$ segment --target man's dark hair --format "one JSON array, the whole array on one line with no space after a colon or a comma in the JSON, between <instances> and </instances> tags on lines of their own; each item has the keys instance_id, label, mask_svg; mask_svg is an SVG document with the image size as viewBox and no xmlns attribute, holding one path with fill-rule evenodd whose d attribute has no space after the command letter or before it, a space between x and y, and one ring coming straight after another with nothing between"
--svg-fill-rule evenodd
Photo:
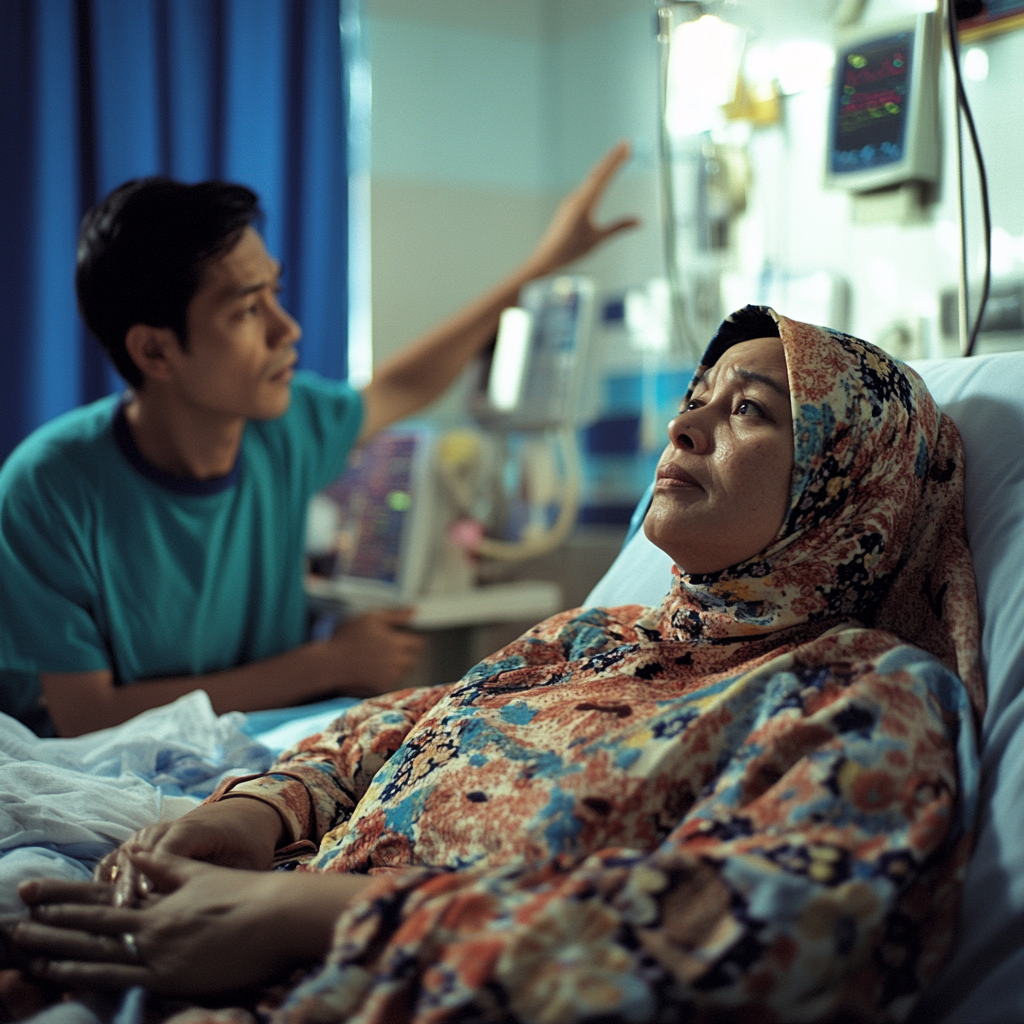
<instances>
[{"instance_id":1,"label":"man's dark hair","mask_svg":"<svg viewBox=\"0 0 1024 1024\"><path fill-rule=\"evenodd\" d=\"M127 330L135 324L172 329L183 349L187 348L186 309L200 285L206 264L232 249L246 228L261 218L257 195L245 186L214 181L188 185L163 177L151 177L127 182L113 191L83 217L77 249L76 290L83 320L108 353L118 371L133 388L143 385L143 375L125 348Z\"/></svg>"}]
</instances>

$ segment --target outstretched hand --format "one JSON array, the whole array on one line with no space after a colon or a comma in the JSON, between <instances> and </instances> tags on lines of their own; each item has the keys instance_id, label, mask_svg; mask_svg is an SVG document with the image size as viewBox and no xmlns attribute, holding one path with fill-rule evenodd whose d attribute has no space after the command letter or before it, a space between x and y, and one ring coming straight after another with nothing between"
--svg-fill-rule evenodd
<instances>
[{"instance_id":1,"label":"outstretched hand","mask_svg":"<svg viewBox=\"0 0 1024 1024\"><path fill-rule=\"evenodd\" d=\"M19 886L19 895L31 908L31 919L17 924L11 940L32 959L32 975L38 980L66 988L124 988L136 985L164 994L191 998L271 982L286 969L321 959L329 949L334 923L346 906L372 880L362 875L262 872L228 869L166 854L133 853L136 868L149 879L156 895L140 908L110 907L110 885L35 879Z\"/></svg>"},{"instance_id":2,"label":"outstretched hand","mask_svg":"<svg viewBox=\"0 0 1024 1024\"><path fill-rule=\"evenodd\" d=\"M586 254L612 235L637 226L640 220L636 217L624 217L601 226L594 223L594 213L613 177L631 153L629 144L623 140L611 149L593 168L581 184L562 201L529 261L537 267L537 276L542 276Z\"/></svg>"},{"instance_id":3,"label":"outstretched hand","mask_svg":"<svg viewBox=\"0 0 1024 1024\"><path fill-rule=\"evenodd\" d=\"M622 141L600 160L581 184L563 200L533 253L503 280L376 368L372 379L363 391L364 415L361 440L419 410L443 394L469 364L495 337L502 311L515 304L523 286L530 281L547 275L583 256L610 237L640 223L636 217L624 217L604 225L595 224L594 214L613 176L630 155L629 145Z\"/></svg>"}]
</instances>

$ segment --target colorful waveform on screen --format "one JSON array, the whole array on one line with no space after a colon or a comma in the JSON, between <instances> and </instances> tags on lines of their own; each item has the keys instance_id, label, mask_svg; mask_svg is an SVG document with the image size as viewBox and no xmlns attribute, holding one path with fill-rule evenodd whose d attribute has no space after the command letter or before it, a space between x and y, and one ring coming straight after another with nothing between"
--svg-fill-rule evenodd
<instances>
[{"instance_id":1,"label":"colorful waveform on screen","mask_svg":"<svg viewBox=\"0 0 1024 1024\"><path fill-rule=\"evenodd\" d=\"M843 77L836 91L833 119L832 171L838 173L865 170L896 162L904 158L911 77L911 58L914 40L912 32L904 32L850 49L842 54L838 72Z\"/></svg>"},{"instance_id":2,"label":"colorful waveform on screen","mask_svg":"<svg viewBox=\"0 0 1024 1024\"><path fill-rule=\"evenodd\" d=\"M383 433L374 438L361 449L347 473L327 489L327 494L338 503L341 511L340 543L341 563L339 567L342 574L393 584L398 580L405 520L412 506L414 456L420 439L412 433Z\"/></svg>"}]
</instances>

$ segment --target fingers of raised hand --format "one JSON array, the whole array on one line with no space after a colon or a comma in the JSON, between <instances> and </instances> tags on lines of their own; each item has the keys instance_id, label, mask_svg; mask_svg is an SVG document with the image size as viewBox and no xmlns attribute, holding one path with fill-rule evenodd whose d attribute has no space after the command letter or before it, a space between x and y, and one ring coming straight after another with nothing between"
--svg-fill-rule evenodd
<instances>
[{"instance_id":1,"label":"fingers of raised hand","mask_svg":"<svg viewBox=\"0 0 1024 1024\"><path fill-rule=\"evenodd\" d=\"M600 235L602 240L611 236L621 231L637 227L640 223L639 217L623 217L611 223L600 227L597 230Z\"/></svg>"},{"instance_id":2,"label":"fingers of raised hand","mask_svg":"<svg viewBox=\"0 0 1024 1024\"><path fill-rule=\"evenodd\" d=\"M593 203L599 197L619 168L631 156L631 149L628 142L622 141L614 146L596 163L584 180L579 190Z\"/></svg>"}]
</instances>

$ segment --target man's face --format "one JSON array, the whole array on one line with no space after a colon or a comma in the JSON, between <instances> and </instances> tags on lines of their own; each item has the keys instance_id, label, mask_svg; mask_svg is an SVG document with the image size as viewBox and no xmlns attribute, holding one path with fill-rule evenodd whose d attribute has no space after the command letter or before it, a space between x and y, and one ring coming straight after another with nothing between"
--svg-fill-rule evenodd
<instances>
[{"instance_id":1,"label":"man's face","mask_svg":"<svg viewBox=\"0 0 1024 1024\"><path fill-rule=\"evenodd\" d=\"M201 284L186 310L188 336L187 349L176 352L174 380L178 397L195 412L227 417L259 420L276 418L286 412L290 399L290 385L297 357L295 346L301 334L299 326L277 302L280 265L268 255L261 237L251 228L247 228L233 249L207 266Z\"/></svg>"}]
</instances>

